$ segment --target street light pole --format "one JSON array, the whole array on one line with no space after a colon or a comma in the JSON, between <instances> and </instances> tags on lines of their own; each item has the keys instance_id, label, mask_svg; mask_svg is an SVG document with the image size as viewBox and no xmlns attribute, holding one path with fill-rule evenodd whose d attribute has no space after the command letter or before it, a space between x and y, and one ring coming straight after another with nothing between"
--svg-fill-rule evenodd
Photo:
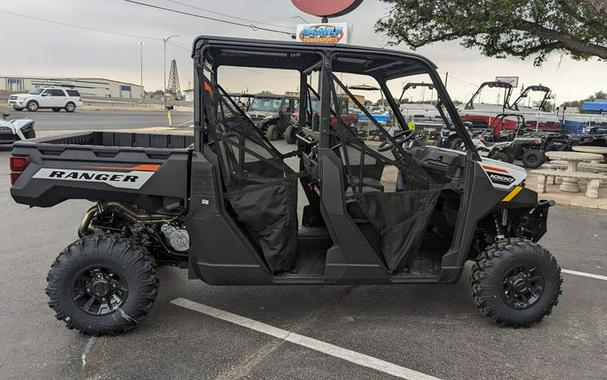
<instances>
[{"instance_id":1,"label":"street light pole","mask_svg":"<svg viewBox=\"0 0 607 380\"><path fill-rule=\"evenodd\" d=\"M163 98L164 106L166 109L166 49L167 43L171 38L175 37L179 37L179 35L171 35L167 37L162 39L164 45L163 54Z\"/></svg>"},{"instance_id":2,"label":"street light pole","mask_svg":"<svg viewBox=\"0 0 607 380\"><path fill-rule=\"evenodd\" d=\"M142 96L142 101L145 101L145 91L143 85L143 47L144 43L142 42L138 42L138 43L140 46L140 81Z\"/></svg>"}]
</instances>

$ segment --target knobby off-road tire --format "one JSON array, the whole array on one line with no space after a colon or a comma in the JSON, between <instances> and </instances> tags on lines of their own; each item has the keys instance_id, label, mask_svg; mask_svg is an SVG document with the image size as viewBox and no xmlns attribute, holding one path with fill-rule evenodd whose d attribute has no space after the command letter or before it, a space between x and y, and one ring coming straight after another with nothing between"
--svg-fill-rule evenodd
<instances>
[{"instance_id":1,"label":"knobby off-road tire","mask_svg":"<svg viewBox=\"0 0 607 380\"><path fill-rule=\"evenodd\" d=\"M546 249L526 239L512 238L504 242L488 247L481 255L478 261L473 265L471 277L472 294L475 304L484 315L489 317L502 326L517 327L528 327L539 322L552 311L553 307L557 305L562 283L561 270L555 258Z\"/></svg>"},{"instance_id":2,"label":"knobby off-road tire","mask_svg":"<svg viewBox=\"0 0 607 380\"><path fill-rule=\"evenodd\" d=\"M295 133L296 131L294 126L292 125L288 125L286 129L284 134L285 142L288 144L295 144L295 143L297 139L295 135Z\"/></svg>"},{"instance_id":3,"label":"knobby off-road tire","mask_svg":"<svg viewBox=\"0 0 607 380\"><path fill-rule=\"evenodd\" d=\"M271 124L267 126L266 132L266 136L268 140L273 141L277 140L279 136L277 125Z\"/></svg>"},{"instance_id":4,"label":"knobby off-road tire","mask_svg":"<svg viewBox=\"0 0 607 380\"><path fill-rule=\"evenodd\" d=\"M546 160L545 153L538 149L529 149L522 154L521 160L525 168L530 168L534 169L540 167Z\"/></svg>"},{"instance_id":5,"label":"knobby off-road tire","mask_svg":"<svg viewBox=\"0 0 607 380\"><path fill-rule=\"evenodd\" d=\"M96 336L106 334L115 335L132 329L152 307L158 292L159 283L153 258L141 247L129 240L111 235L84 236L72 244L60 254L52 265L47 277L47 284L46 292L49 297L49 305L56 313L57 319L65 321L68 328L78 330L82 333Z\"/></svg>"}]
</instances>

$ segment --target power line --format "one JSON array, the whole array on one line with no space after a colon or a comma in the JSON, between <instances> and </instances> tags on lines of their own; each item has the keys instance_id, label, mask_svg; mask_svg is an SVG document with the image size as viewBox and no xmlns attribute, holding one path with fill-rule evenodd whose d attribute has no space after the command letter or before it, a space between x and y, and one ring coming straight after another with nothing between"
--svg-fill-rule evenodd
<instances>
[{"instance_id":1,"label":"power line","mask_svg":"<svg viewBox=\"0 0 607 380\"><path fill-rule=\"evenodd\" d=\"M24 18L57 25L74 28L108 34L132 38L151 40L155 40L159 41L162 39L151 37L124 33L104 30L83 26L56 21L37 17L22 14L0 9L0 12L3 13Z\"/></svg>"},{"instance_id":2,"label":"power line","mask_svg":"<svg viewBox=\"0 0 607 380\"><path fill-rule=\"evenodd\" d=\"M269 23L231 15L195 6L190 4L175 0L164 0L166 1L177 4L187 7L205 12L238 20L249 22L256 24L267 25L291 30L295 27L276 24Z\"/></svg>"},{"instance_id":3,"label":"power line","mask_svg":"<svg viewBox=\"0 0 607 380\"><path fill-rule=\"evenodd\" d=\"M168 44L172 45L183 50L190 52L191 50L191 49L184 47L171 41L168 41Z\"/></svg>"},{"instance_id":4,"label":"power line","mask_svg":"<svg viewBox=\"0 0 607 380\"><path fill-rule=\"evenodd\" d=\"M254 24L246 24L213 17L206 16L168 8L154 5L146 3L133 0L123 0L125 1L134 4L175 13L209 20L239 26L246 27L251 29L255 31L259 30L277 33L284 34L291 36L295 35L293 33L279 30L263 27L258 26Z\"/></svg>"}]
</instances>

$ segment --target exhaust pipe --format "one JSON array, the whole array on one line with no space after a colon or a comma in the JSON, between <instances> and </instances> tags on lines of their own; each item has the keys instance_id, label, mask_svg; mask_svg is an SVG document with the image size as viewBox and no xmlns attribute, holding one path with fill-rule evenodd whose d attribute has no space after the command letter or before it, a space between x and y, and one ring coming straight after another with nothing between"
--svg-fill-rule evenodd
<instances>
[{"instance_id":1,"label":"exhaust pipe","mask_svg":"<svg viewBox=\"0 0 607 380\"><path fill-rule=\"evenodd\" d=\"M107 210L113 209L120 212L129 219L134 222L149 223L156 223L169 222L175 219L176 216L161 214L151 214L144 211L136 210L129 206L119 202L109 201L111 202L98 202L96 206L91 207L85 214L78 229L78 235L81 237L92 234L96 232L90 225L93 218L96 215Z\"/></svg>"}]
</instances>

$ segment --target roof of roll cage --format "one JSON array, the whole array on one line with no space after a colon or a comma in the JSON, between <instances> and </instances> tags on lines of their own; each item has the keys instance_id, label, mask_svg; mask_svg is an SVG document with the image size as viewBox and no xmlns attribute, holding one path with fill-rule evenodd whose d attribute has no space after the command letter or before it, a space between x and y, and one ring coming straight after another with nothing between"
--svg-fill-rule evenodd
<instances>
[{"instance_id":1,"label":"roof of roll cage","mask_svg":"<svg viewBox=\"0 0 607 380\"><path fill-rule=\"evenodd\" d=\"M339 72L368 75L388 79L402 76L426 73L428 66L435 68L434 64L426 58L414 53L369 47L346 45L306 44L289 41L278 41L208 36L199 36L194 40L192 57L196 56L203 49L206 56L212 59L214 66L235 66L299 70L305 72L313 70L319 67L322 54L336 53L336 57L333 63L333 70Z\"/></svg>"}]
</instances>

